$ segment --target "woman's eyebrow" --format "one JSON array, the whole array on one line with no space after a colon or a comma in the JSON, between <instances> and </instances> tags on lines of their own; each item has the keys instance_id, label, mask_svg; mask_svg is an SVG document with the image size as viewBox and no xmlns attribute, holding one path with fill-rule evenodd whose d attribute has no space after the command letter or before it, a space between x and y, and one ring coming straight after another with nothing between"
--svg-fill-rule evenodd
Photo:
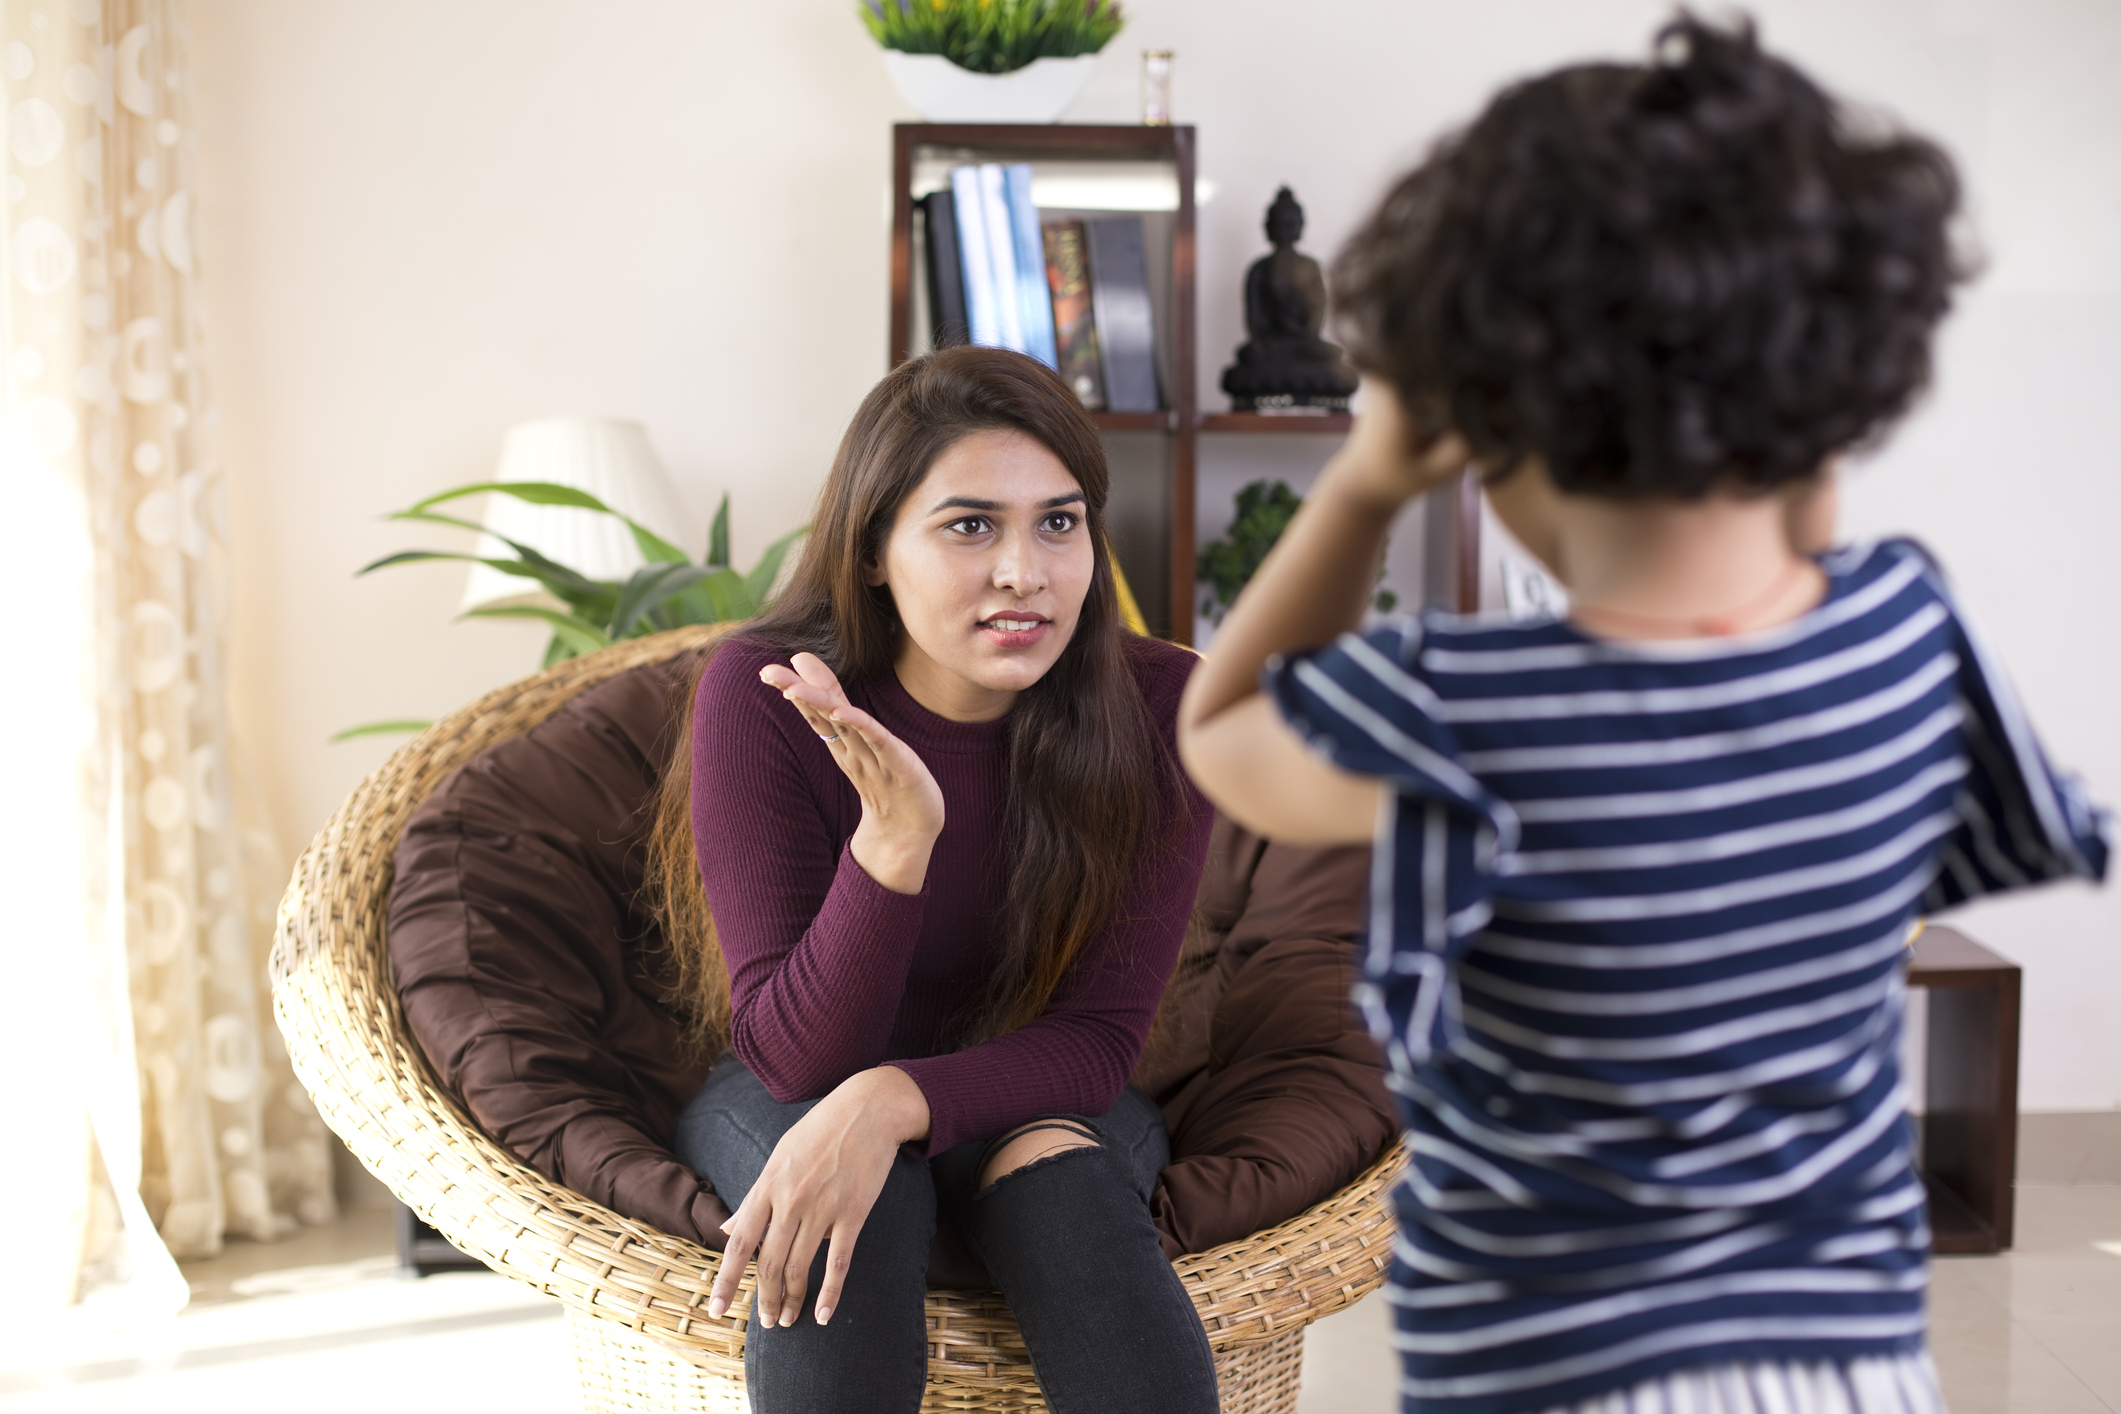
<instances>
[{"instance_id":1,"label":"woman's eyebrow","mask_svg":"<svg viewBox=\"0 0 2121 1414\"><path fill-rule=\"evenodd\" d=\"M966 509L991 512L1004 510L1008 507L1002 502L959 496L946 498L931 508L931 514L948 509ZM1083 492L1077 490L1050 498L1040 504L1038 509L1051 509L1086 500Z\"/></svg>"}]
</instances>

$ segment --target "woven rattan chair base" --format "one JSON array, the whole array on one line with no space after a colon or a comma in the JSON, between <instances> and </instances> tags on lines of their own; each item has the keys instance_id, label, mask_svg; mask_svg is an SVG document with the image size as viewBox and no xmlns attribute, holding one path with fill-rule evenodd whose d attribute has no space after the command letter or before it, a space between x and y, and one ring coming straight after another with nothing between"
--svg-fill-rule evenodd
<instances>
[{"instance_id":1,"label":"woven rattan chair base","mask_svg":"<svg viewBox=\"0 0 2121 1414\"><path fill-rule=\"evenodd\" d=\"M566 1318L580 1384L582 1414L632 1414L636 1411L686 1411L690 1414L749 1414L741 1361L718 1361L710 1368L682 1359L663 1346L620 1325L569 1309Z\"/></svg>"},{"instance_id":2,"label":"woven rattan chair base","mask_svg":"<svg viewBox=\"0 0 2121 1414\"><path fill-rule=\"evenodd\" d=\"M636 1414L637 1410L691 1414L749 1414L740 1361L696 1364L618 1324L569 1309L569 1332L580 1381L584 1414ZM1222 1414L1294 1414L1298 1394L1304 1333L1299 1325L1268 1339L1215 1351ZM1017 1378L969 1381L932 1366L921 1414L1042 1414L1048 1407L1036 1384Z\"/></svg>"},{"instance_id":3,"label":"woven rattan chair base","mask_svg":"<svg viewBox=\"0 0 2121 1414\"><path fill-rule=\"evenodd\" d=\"M329 1126L396 1195L463 1250L567 1305L587 1410L741 1411L743 1330L751 1279L728 1319L712 1320L705 1310L719 1255L612 1212L546 1179L497 1145L439 1085L406 1027L392 982L384 929L395 847L409 814L470 757L539 723L579 692L621 672L701 646L719 630L689 629L616 645L491 693L415 738L356 788L302 856L282 903L271 967L275 1007L297 1073ZM1348 1188L1283 1224L1175 1263L1209 1333L1229 1414L1293 1410L1305 1324L1354 1303L1379 1285L1389 1254L1390 1224L1381 1196L1399 1156L1387 1153ZM935 1290L929 1294L930 1380L924 1410L991 1411L1044 1409L1015 1321L998 1295Z\"/></svg>"}]
</instances>

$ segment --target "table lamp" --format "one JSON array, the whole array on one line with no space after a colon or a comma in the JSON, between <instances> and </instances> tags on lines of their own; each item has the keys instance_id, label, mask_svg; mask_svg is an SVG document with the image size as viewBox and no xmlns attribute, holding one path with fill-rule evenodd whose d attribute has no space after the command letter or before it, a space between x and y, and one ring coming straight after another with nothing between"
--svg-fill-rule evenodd
<instances>
[{"instance_id":1,"label":"table lamp","mask_svg":"<svg viewBox=\"0 0 2121 1414\"><path fill-rule=\"evenodd\" d=\"M507 431L493 481L547 481L581 489L680 547L693 547L690 523L640 424L631 421L576 417L551 417L518 424ZM489 492L477 554L487 558L513 559L514 553L494 536L516 540L593 579L623 581L645 562L627 527L620 520L578 508L536 505ZM484 564L473 564L460 606L465 609L540 594L535 581L505 574Z\"/></svg>"}]
</instances>

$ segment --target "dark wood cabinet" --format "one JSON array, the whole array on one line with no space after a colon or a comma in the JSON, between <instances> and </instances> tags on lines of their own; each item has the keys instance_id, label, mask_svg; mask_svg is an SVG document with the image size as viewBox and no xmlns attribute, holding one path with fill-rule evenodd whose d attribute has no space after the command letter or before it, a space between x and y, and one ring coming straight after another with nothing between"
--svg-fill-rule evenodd
<instances>
[{"instance_id":1,"label":"dark wood cabinet","mask_svg":"<svg viewBox=\"0 0 2121 1414\"><path fill-rule=\"evenodd\" d=\"M1983 1253L2012 1247L2017 1136L2021 968L1949 926L1928 926L1910 949L1908 985L1927 991L1924 1091L1919 1160L1929 1197L1934 1250L1939 1253Z\"/></svg>"}]
</instances>

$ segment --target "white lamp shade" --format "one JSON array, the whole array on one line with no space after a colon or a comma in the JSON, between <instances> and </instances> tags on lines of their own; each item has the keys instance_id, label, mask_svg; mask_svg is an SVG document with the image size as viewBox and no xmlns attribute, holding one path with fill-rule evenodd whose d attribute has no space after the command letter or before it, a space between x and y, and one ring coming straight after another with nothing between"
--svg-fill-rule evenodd
<instances>
[{"instance_id":1,"label":"white lamp shade","mask_svg":"<svg viewBox=\"0 0 2121 1414\"><path fill-rule=\"evenodd\" d=\"M522 423L507 431L494 481L549 481L589 492L608 506L691 553L698 553L689 521L640 424L620 420L556 417ZM476 553L484 558L515 559L514 552L494 536L508 536L593 579L624 580L645 562L627 527L616 519L578 508L534 505L503 494L489 493L483 523L490 534L481 536ZM465 609L539 593L539 584L480 564L472 565L461 604Z\"/></svg>"}]
</instances>

